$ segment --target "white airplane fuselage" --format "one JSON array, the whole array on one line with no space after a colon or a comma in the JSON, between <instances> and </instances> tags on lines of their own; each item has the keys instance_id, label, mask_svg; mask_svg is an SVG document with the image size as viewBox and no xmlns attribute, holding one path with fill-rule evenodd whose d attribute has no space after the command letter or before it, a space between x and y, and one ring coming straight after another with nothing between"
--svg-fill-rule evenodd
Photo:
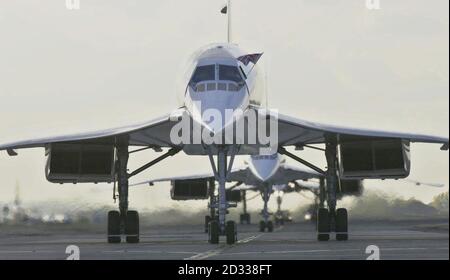
<instances>
[{"instance_id":1,"label":"white airplane fuselage","mask_svg":"<svg viewBox=\"0 0 450 280\"><path fill-rule=\"evenodd\" d=\"M253 185L263 191L266 189L270 192L280 192L285 190L288 184L277 182L274 177L283 177L283 171L282 171L285 160L281 154L277 153L272 155L252 155L249 157L248 164L249 168L253 175L256 179Z\"/></svg>"},{"instance_id":2,"label":"white airplane fuselage","mask_svg":"<svg viewBox=\"0 0 450 280\"><path fill-rule=\"evenodd\" d=\"M273 176L278 170L282 164L282 158L280 154L277 153L272 155L254 155L250 156L249 167L253 175L260 180L262 184L267 183Z\"/></svg>"}]
</instances>

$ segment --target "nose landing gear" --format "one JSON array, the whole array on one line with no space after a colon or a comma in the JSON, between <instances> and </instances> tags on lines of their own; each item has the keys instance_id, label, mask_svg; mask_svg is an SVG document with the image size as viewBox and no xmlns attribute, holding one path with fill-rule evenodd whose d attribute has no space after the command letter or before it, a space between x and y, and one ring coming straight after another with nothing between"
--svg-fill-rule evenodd
<instances>
[{"instance_id":1,"label":"nose landing gear","mask_svg":"<svg viewBox=\"0 0 450 280\"><path fill-rule=\"evenodd\" d=\"M250 215L247 211L247 207L246 192L247 191L243 190L242 193L243 212L243 213L240 214L240 224L245 224L243 223L250 224L251 222Z\"/></svg>"},{"instance_id":2,"label":"nose landing gear","mask_svg":"<svg viewBox=\"0 0 450 280\"><path fill-rule=\"evenodd\" d=\"M234 244L237 240L237 227L235 221L226 221L226 215L228 212L228 208L237 206L231 204L227 201L225 184L227 180L227 175L231 170L234 159L234 146L218 146L217 164L217 168L211 153L209 153L209 157L215 177L218 182L218 197L210 207L217 213L217 218L215 217L210 219L208 227L208 242L212 244L218 244L221 235L226 237L226 243L230 245ZM228 166L227 154L231 148L230 162Z\"/></svg>"},{"instance_id":3,"label":"nose landing gear","mask_svg":"<svg viewBox=\"0 0 450 280\"><path fill-rule=\"evenodd\" d=\"M269 189L270 187L269 185L265 185L263 190L261 194L263 199L264 205L263 209L261 213L263 218L263 220L261 220L259 224L259 228L260 232L265 232L266 228L268 232L273 232L274 227L273 222L269 220L270 212L269 214L268 207L268 203L271 194Z\"/></svg>"}]
</instances>

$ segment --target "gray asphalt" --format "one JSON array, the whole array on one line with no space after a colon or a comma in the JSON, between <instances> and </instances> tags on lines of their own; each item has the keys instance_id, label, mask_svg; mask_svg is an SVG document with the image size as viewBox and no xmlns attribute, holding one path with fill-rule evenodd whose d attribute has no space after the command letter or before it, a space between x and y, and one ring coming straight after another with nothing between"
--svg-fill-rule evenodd
<instances>
[{"instance_id":1,"label":"gray asphalt","mask_svg":"<svg viewBox=\"0 0 450 280\"><path fill-rule=\"evenodd\" d=\"M21 232L0 226L0 259L67 259L66 249L68 245L76 245L80 250L80 259L229 259L233 260L258 259L366 259L369 255L365 249L370 245L378 246L381 259L449 259L449 241L448 220L427 221L351 221L349 241L340 241L317 242L315 235L315 226L309 222L285 224L271 233L261 233L257 231L257 225L239 225L239 242L233 246L226 245L223 237L219 245L208 244L206 234L202 232L202 226L160 226L141 229L141 242L137 244L106 244L105 234L100 231L85 233L79 231L61 230L56 227L46 228L45 226L38 230Z\"/></svg>"}]
</instances>

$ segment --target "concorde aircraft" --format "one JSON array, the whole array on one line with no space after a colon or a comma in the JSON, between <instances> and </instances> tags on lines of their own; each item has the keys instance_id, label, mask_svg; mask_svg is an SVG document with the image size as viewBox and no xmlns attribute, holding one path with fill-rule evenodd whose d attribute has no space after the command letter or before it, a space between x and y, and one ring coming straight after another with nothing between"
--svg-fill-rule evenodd
<instances>
[{"instance_id":1,"label":"concorde aircraft","mask_svg":"<svg viewBox=\"0 0 450 280\"><path fill-rule=\"evenodd\" d=\"M218 186L217 220L212 220L209 225L208 241L217 245L220 236L225 236L228 245L237 241L237 224L226 220L227 210L231 204L227 202L225 185L236 155L251 155L274 152L282 153L326 177L327 207L318 209L318 240L328 240L331 232L335 232L338 240L347 240L347 211L336 207L339 179L389 179L406 178L410 172L410 144L418 142L440 144L442 150L448 150L448 138L426 135L350 128L321 124L279 114L275 111L262 108L264 97L259 69L255 65L261 54L248 53L232 42L228 27L228 42L209 45L196 52L187 73L183 88L184 104L173 112L159 118L140 124L91 132L19 141L0 145L0 150L6 150L11 157L17 155L17 150L27 148L44 148L47 157L46 174L48 181L56 183L118 183L119 211L108 212L108 242L119 243L124 235L127 242L139 242L139 213L128 209L128 197L129 179L168 157L182 151L188 155L203 155L209 158ZM304 149L311 148L321 144L327 169L316 166L284 148L288 146ZM158 151L168 147L167 152L134 171L128 172L129 155L147 149ZM291 102L305 102L308 93L297 93L298 99ZM229 0L227 8L221 11L231 17L231 4ZM263 137L254 137L255 133L268 135L269 141ZM226 133L231 127L235 133ZM240 129L242 122L245 129Z\"/></svg>"}]
</instances>

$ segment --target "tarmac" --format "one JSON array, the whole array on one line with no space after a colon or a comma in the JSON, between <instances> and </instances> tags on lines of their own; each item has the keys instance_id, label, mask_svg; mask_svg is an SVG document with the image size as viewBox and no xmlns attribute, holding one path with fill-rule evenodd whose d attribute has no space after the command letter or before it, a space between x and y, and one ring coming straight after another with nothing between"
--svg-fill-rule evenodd
<instances>
[{"instance_id":1,"label":"tarmac","mask_svg":"<svg viewBox=\"0 0 450 280\"><path fill-rule=\"evenodd\" d=\"M69 225L53 226L42 226L32 229L0 226L0 259L66 259L74 254L71 245L76 245L79 250L79 258L88 260L105 259L134 259L237 260L322 260L347 259L362 260L379 256L380 259L397 259L401 260L420 259L449 259L449 240L448 219L431 220L371 221L350 221L349 241L336 241L332 233L330 241L320 242L316 240L315 226L312 222L290 223L278 227L272 232L259 233L257 224L245 225L238 225L238 242L233 245L226 245L224 236L218 245L209 244L202 225L184 225L180 226L156 225L141 228L140 243L136 244L107 244L105 232L99 228L95 230L70 230Z\"/></svg>"}]
</instances>

